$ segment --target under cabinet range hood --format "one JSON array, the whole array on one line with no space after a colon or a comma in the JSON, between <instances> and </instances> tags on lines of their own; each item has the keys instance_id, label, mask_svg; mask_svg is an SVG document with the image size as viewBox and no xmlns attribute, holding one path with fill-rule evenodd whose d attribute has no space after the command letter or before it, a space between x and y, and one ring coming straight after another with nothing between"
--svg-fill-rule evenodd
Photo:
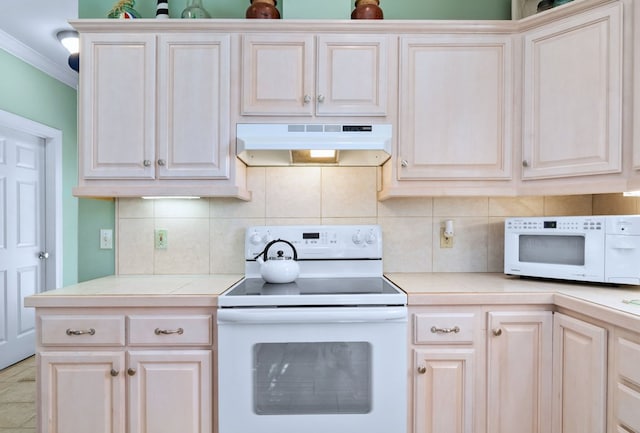
<instances>
[{"instance_id":1,"label":"under cabinet range hood","mask_svg":"<svg viewBox=\"0 0 640 433\"><path fill-rule=\"evenodd\" d=\"M333 124L237 124L236 132L237 140L237 156L246 164L250 166L330 165L343 166L380 166L391 157L392 125L388 124Z\"/></svg>"}]
</instances>

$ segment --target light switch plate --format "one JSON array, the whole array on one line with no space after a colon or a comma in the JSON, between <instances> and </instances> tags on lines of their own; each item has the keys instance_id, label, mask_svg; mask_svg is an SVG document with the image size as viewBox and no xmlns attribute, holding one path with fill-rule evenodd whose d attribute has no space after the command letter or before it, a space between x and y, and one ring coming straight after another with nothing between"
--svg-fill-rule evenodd
<instances>
[{"instance_id":1,"label":"light switch plate","mask_svg":"<svg viewBox=\"0 0 640 433\"><path fill-rule=\"evenodd\" d=\"M156 229L155 232L155 249L167 249L168 243L167 234L168 236L168 231L165 229Z\"/></svg>"},{"instance_id":2,"label":"light switch plate","mask_svg":"<svg viewBox=\"0 0 640 433\"><path fill-rule=\"evenodd\" d=\"M113 247L113 231L110 229L100 229L100 249L112 249Z\"/></svg>"}]
</instances>

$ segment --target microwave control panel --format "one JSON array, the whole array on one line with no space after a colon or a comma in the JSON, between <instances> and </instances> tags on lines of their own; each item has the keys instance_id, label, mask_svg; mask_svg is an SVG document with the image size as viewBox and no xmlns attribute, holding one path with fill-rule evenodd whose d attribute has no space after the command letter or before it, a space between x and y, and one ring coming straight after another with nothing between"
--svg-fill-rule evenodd
<instances>
[{"instance_id":1,"label":"microwave control panel","mask_svg":"<svg viewBox=\"0 0 640 433\"><path fill-rule=\"evenodd\" d=\"M600 231L605 229L605 221L603 217L530 217L528 218L510 218L505 221L505 228L510 231L533 231L540 232L551 231L574 232L581 232L593 230Z\"/></svg>"}]
</instances>

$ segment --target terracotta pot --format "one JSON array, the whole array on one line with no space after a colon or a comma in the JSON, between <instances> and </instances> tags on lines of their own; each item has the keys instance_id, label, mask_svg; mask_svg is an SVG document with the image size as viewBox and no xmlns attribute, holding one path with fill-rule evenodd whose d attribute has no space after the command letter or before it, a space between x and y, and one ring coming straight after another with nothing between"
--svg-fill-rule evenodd
<instances>
[{"instance_id":1,"label":"terracotta pot","mask_svg":"<svg viewBox=\"0 0 640 433\"><path fill-rule=\"evenodd\" d=\"M277 3L277 0L250 0L251 4L246 11L245 17L249 19L280 19L280 13L276 7Z\"/></svg>"},{"instance_id":2,"label":"terracotta pot","mask_svg":"<svg viewBox=\"0 0 640 433\"><path fill-rule=\"evenodd\" d=\"M355 8L351 15L351 19L383 19L383 12L379 5L379 0L356 0L355 4Z\"/></svg>"}]
</instances>

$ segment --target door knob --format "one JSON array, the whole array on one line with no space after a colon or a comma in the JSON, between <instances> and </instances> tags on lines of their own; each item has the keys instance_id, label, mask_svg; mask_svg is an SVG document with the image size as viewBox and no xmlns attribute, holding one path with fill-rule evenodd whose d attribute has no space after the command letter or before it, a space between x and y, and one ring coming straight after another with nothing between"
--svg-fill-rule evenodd
<instances>
[{"instance_id":1,"label":"door knob","mask_svg":"<svg viewBox=\"0 0 640 433\"><path fill-rule=\"evenodd\" d=\"M41 260L45 260L49 258L49 253L44 251L39 253L38 258Z\"/></svg>"}]
</instances>

